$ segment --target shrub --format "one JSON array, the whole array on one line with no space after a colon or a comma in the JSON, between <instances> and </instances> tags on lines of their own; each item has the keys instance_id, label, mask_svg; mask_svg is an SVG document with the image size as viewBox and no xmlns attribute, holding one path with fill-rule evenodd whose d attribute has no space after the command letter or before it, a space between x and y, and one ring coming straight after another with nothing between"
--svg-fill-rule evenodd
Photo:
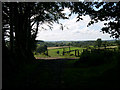
<instances>
[{"instance_id":1,"label":"shrub","mask_svg":"<svg viewBox=\"0 0 120 90\"><path fill-rule=\"evenodd\" d=\"M45 45L40 45L42 46L38 46L36 50L36 52L42 54L40 53L45 53L46 50L47 52L47 46Z\"/></svg>"},{"instance_id":2,"label":"shrub","mask_svg":"<svg viewBox=\"0 0 120 90\"><path fill-rule=\"evenodd\" d=\"M100 50L92 50L91 52L87 51L83 52L80 57L79 62L78 60L75 64L76 67L85 67L96 66L102 64L110 62L109 63L112 61L113 56L115 56L115 52L108 50L102 50L98 49Z\"/></svg>"}]
</instances>

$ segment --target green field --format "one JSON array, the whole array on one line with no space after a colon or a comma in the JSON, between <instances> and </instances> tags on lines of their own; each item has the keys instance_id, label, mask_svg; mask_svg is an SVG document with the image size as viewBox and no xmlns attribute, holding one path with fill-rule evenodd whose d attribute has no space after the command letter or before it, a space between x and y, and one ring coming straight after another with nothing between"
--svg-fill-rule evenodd
<instances>
[{"instance_id":1,"label":"green field","mask_svg":"<svg viewBox=\"0 0 120 90\"><path fill-rule=\"evenodd\" d=\"M52 49L48 49L48 56L44 55L43 53L41 54L37 53L36 55L34 54L35 57L39 57L44 58L54 57L55 59L55 57L60 58L75 58L76 56L75 55L75 51L73 51L69 53L65 53L64 57L63 54L63 49L61 46L60 48ZM77 50L75 49L79 50L79 55L82 55L80 54L84 51L82 50L87 48L77 47L70 47L70 50ZM108 48L117 48L117 46L107 46L109 47L105 47ZM64 47L65 52L66 51L69 51L69 47ZM104 49L104 47L99 48L102 49ZM59 54L57 54L57 51L59 51ZM93 48L92 45L91 48ZM50 48L52 48L51 46ZM90 50L89 48L88 50ZM55 47L54 46L54 48L55 48ZM78 56L78 53L77 54Z\"/></svg>"},{"instance_id":2,"label":"green field","mask_svg":"<svg viewBox=\"0 0 120 90\"><path fill-rule=\"evenodd\" d=\"M37 57L52 57L65 58L72 58L77 57L75 55L75 51L73 51L69 53L65 53L64 57L62 53L63 53L63 49L64 48L59 48L57 49L48 49L48 56L47 56L43 54L38 54L34 56ZM84 49L86 48L76 47L70 47L70 50L73 50L78 49L79 51L79 56L83 50ZM69 48L67 46L65 49L64 47L65 51L69 51ZM59 51L59 54L57 54L57 51ZM72 54L72 55L71 56L71 54Z\"/></svg>"}]
</instances>

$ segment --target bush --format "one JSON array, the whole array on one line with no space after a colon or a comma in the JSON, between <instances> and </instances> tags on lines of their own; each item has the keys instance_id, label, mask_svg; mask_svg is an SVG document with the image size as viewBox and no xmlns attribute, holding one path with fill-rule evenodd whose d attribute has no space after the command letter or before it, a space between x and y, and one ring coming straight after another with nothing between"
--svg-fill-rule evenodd
<instances>
[{"instance_id":1,"label":"bush","mask_svg":"<svg viewBox=\"0 0 120 90\"><path fill-rule=\"evenodd\" d=\"M42 46L38 46L36 50L36 52L42 54L40 53L45 53L46 50L47 52L47 46L45 45L40 45Z\"/></svg>"},{"instance_id":2,"label":"bush","mask_svg":"<svg viewBox=\"0 0 120 90\"><path fill-rule=\"evenodd\" d=\"M96 66L102 64L110 62L109 63L111 62L113 57L115 54L115 52L108 50L94 50L90 52L88 51L83 52L80 57L79 62L78 60L75 64L76 67L85 67Z\"/></svg>"}]
</instances>

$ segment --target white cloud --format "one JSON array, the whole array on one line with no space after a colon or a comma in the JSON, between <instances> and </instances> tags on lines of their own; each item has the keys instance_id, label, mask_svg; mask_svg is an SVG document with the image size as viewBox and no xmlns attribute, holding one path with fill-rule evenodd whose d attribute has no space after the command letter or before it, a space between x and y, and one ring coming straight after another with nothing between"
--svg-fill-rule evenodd
<instances>
[{"instance_id":1,"label":"white cloud","mask_svg":"<svg viewBox=\"0 0 120 90\"><path fill-rule=\"evenodd\" d=\"M61 12L64 13L66 13L64 14L70 13L70 9L66 8L63 9L65 10Z\"/></svg>"},{"instance_id":2,"label":"white cloud","mask_svg":"<svg viewBox=\"0 0 120 90\"><path fill-rule=\"evenodd\" d=\"M61 29L60 31L60 25L59 25L55 23L53 26L54 27L52 31L47 28L47 26L43 26L49 30L43 30L39 32L37 36L39 36L36 39L48 41L54 41L59 40L57 41L64 40L96 40L97 38L101 38L103 40L112 39L109 34L104 34L101 32L100 31L103 26L104 26L103 22L100 22L96 24L94 24L89 27L87 27L88 22L90 21L90 17L88 16L82 16L83 20L82 20L78 22L76 22L77 18L76 20L76 15L70 16L73 17L68 20L60 20L60 22L64 25L70 29L64 28L63 32ZM66 11L67 13L67 8Z\"/></svg>"}]
</instances>

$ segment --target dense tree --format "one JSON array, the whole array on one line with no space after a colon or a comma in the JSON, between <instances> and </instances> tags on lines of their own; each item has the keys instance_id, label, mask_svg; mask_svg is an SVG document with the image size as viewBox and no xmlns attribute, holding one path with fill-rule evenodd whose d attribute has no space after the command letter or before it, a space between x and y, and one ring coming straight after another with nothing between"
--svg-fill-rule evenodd
<instances>
[{"instance_id":1,"label":"dense tree","mask_svg":"<svg viewBox=\"0 0 120 90\"><path fill-rule=\"evenodd\" d=\"M103 45L106 50L107 42L108 41L104 41L103 44Z\"/></svg>"},{"instance_id":2,"label":"dense tree","mask_svg":"<svg viewBox=\"0 0 120 90\"><path fill-rule=\"evenodd\" d=\"M45 45L41 45L37 47L36 52L42 54L40 53L44 53L44 55L47 50L47 46Z\"/></svg>"},{"instance_id":3,"label":"dense tree","mask_svg":"<svg viewBox=\"0 0 120 90\"><path fill-rule=\"evenodd\" d=\"M35 46L36 40L35 40L38 30L39 25L40 25L45 22L46 22L50 25L54 23L52 22L57 22L58 24L58 20L61 18L64 18L65 20L65 15L62 13L60 12L62 11L64 7L62 8L61 4L57 3L41 3L43 2L38 3L34 2L30 3L16 2L15 3L11 2L3 2L2 5L2 27L3 25L2 34L2 51L3 59L3 86L6 87L6 83L10 81L13 77L14 79L14 75L21 70L22 70L24 64L32 63L34 60L35 59L32 52L35 48ZM10 45L9 46L9 48L8 48L6 44Z\"/></svg>"},{"instance_id":4,"label":"dense tree","mask_svg":"<svg viewBox=\"0 0 120 90\"><path fill-rule=\"evenodd\" d=\"M99 2L101 3L95 2L94 4L93 2L91 6L97 9L93 9L93 11L88 13L90 14L88 15L90 15L92 20L90 22L88 25L88 26L92 24L96 23L100 21L108 21L104 23L105 27L102 28L103 33L106 32L104 33L108 33L112 36L111 37L115 38L119 38L120 36L120 2Z\"/></svg>"},{"instance_id":5,"label":"dense tree","mask_svg":"<svg viewBox=\"0 0 120 90\"><path fill-rule=\"evenodd\" d=\"M100 39L99 37L96 41L97 46L100 48L102 43L101 37Z\"/></svg>"},{"instance_id":6,"label":"dense tree","mask_svg":"<svg viewBox=\"0 0 120 90\"><path fill-rule=\"evenodd\" d=\"M116 44L117 44L119 51L120 49L120 40L116 40Z\"/></svg>"},{"instance_id":7,"label":"dense tree","mask_svg":"<svg viewBox=\"0 0 120 90\"><path fill-rule=\"evenodd\" d=\"M23 59L23 62L29 62L34 59L34 57L32 53L32 49L34 49L36 35L37 35L39 25L45 22L48 22L49 24L53 24L54 20L56 22L58 22L58 19L63 18L65 19L65 15L62 13L60 12L62 11L64 7L63 8L61 7L60 9L60 4L58 3L27 3L18 2L14 3L3 3L3 42L6 42L5 41L7 35L10 41L10 52L13 52L13 48L15 54L17 58L21 59L20 61L21 63ZM3 47L4 46L6 45L3 43Z\"/></svg>"},{"instance_id":8,"label":"dense tree","mask_svg":"<svg viewBox=\"0 0 120 90\"><path fill-rule=\"evenodd\" d=\"M31 62L35 59L32 52L35 48L35 43L36 43L35 39L37 34L39 25L40 25L45 22L50 23L48 24L53 24L53 22L57 22L58 24L58 19L63 18L65 19L65 15L62 13L60 12L62 11L64 7L62 8L61 4L55 2L53 3L45 3L39 2L41 3L31 2L33 3L18 2L12 3L14 2L3 2L2 5L2 27L3 25L2 34L2 40L3 62L3 87L6 87L6 83L11 81L14 76L18 72L21 70L22 70L24 64L32 63ZM9 46L9 48L5 45L8 44Z\"/></svg>"}]
</instances>

